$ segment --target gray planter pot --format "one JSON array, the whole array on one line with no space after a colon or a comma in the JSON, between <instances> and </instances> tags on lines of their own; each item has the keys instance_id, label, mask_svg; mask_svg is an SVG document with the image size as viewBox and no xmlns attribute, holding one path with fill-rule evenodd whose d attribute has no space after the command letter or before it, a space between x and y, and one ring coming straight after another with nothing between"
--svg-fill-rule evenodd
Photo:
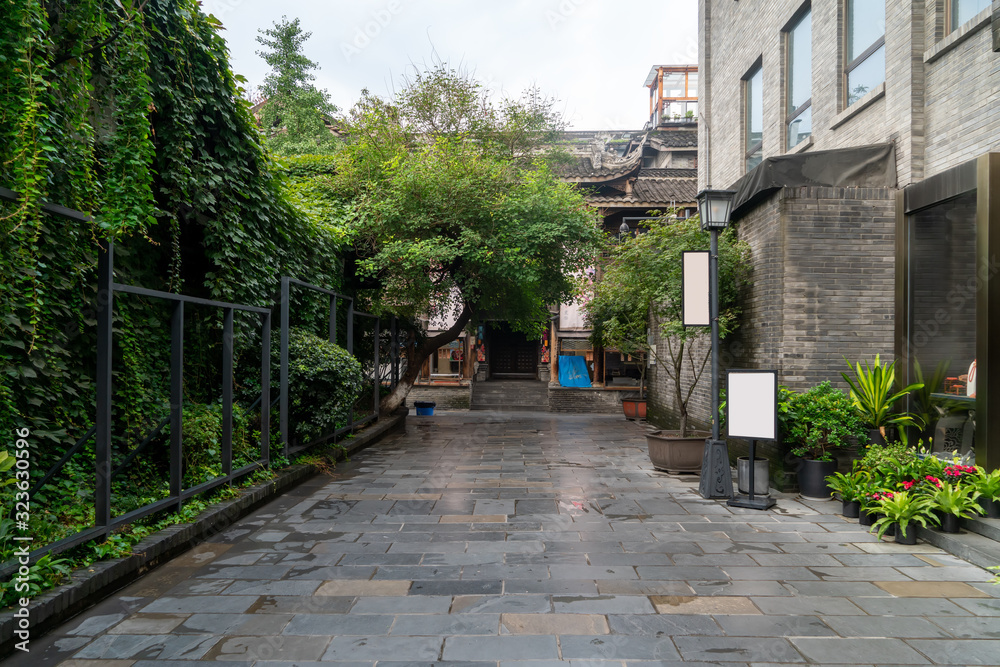
<instances>
[{"instance_id":1,"label":"gray planter pot","mask_svg":"<svg viewBox=\"0 0 1000 667\"><path fill-rule=\"evenodd\" d=\"M709 432L696 431L689 431L686 438L680 438L677 431L653 431L646 434L650 459L655 469L672 473L688 472L693 473L699 473L701 469L706 437L710 436Z\"/></svg>"},{"instance_id":2,"label":"gray planter pot","mask_svg":"<svg viewBox=\"0 0 1000 667\"><path fill-rule=\"evenodd\" d=\"M767 496L769 493L769 463L768 459L760 457L755 457L754 464L754 489L753 491L755 496ZM749 494L750 488L750 462L749 457L738 457L737 462L737 468L738 490L739 494Z\"/></svg>"}]
</instances>

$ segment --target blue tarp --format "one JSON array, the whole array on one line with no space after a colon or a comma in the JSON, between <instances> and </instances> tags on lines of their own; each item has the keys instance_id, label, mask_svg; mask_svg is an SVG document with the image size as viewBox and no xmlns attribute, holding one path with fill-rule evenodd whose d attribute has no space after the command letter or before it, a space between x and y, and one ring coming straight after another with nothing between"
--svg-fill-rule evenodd
<instances>
[{"instance_id":1,"label":"blue tarp","mask_svg":"<svg viewBox=\"0 0 1000 667\"><path fill-rule=\"evenodd\" d=\"M585 358L581 356L566 356L560 355L558 358L558 372L560 385L566 387L592 387Z\"/></svg>"}]
</instances>

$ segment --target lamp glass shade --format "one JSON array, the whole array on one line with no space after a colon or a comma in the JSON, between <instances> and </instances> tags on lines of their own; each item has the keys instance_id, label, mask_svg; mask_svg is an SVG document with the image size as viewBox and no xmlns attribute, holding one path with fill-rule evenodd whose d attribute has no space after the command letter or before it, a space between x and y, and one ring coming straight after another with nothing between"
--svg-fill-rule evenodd
<instances>
[{"instance_id":1,"label":"lamp glass shade","mask_svg":"<svg viewBox=\"0 0 1000 667\"><path fill-rule=\"evenodd\" d=\"M630 228L627 222L622 222L622 223L619 228L619 233L622 235L627 234L630 232Z\"/></svg>"},{"instance_id":2,"label":"lamp glass shade","mask_svg":"<svg viewBox=\"0 0 1000 667\"><path fill-rule=\"evenodd\" d=\"M727 190L703 190L697 196L702 225L702 229L725 229L729 223L733 199L735 192Z\"/></svg>"}]
</instances>

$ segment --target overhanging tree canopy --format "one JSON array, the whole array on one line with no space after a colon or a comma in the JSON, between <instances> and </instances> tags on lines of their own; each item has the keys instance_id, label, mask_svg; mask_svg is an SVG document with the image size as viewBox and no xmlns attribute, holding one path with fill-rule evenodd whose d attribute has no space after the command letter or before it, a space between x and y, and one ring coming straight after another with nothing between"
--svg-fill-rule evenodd
<instances>
[{"instance_id":1,"label":"overhanging tree canopy","mask_svg":"<svg viewBox=\"0 0 1000 667\"><path fill-rule=\"evenodd\" d=\"M394 409L405 397L429 353L457 337L469 322L486 315L503 318L525 331L547 319L547 304L570 300L576 290L572 274L593 263L600 236L597 216L576 190L556 179L541 148L562 126L551 101L531 90L519 99L496 101L477 80L441 66L410 79L391 101L365 93L350 115L352 142L340 155L338 174L343 192L355 198L357 269L365 282L361 293L376 311L412 318L452 308L456 323L446 331L423 341L412 350L399 388L383 402L383 409Z\"/></svg>"}]
</instances>

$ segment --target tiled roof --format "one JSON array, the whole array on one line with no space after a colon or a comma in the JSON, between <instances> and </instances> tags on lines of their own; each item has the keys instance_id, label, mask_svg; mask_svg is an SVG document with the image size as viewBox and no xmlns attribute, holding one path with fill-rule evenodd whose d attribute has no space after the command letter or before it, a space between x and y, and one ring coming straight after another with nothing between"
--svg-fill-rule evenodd
<instances>
[{"instance_id":1,"label":"tiled roof","mask_svg":"<svg viewBox=\"0 0 1000 667\"><path fill-rule=\"evenodd\" d=\"M640 149L623 159L609 159L608 154L602 154L601 167L595 167L592 156L579 156L573 164L559 167L558 171L561 177L568 180L610 180L624 176L638 169L641 163L642 153Z\"/></svg>"},{"instance_id":2,"label":"tiled roof","mask_svg":"<svg viewBox=\"0 0 1000 667\"><path fill-rule=\"evenodd\" d=\"M668 168L662 169L656 169L648 168L641 171L640 176L644 177L665 178L697 178L697 169Z\"/></svg>"},{"instance_id":3,"label":"tiled roof","mask_svg":"<svg viewBox=\"0 0 1000 667\"><path fill-rule=\"evenodd\" d=\"M685 130L665 131L661 131L652 132L649 138L649 143L654 147L675 148L697 148L698 143L698 135L696 131Z\"/></svg>"},{"instance_id":4,"label":"tiled roof","mask_svg":"<svg viewBox=\"0 0 1000 667\"><path fill-rule=\"evenodd\" d=\"M588 201L593 204L614 204L627 206L644 205L668 206L671 202L682 203L696 202L697 186L697 171L693 170L655 169L657 170L643 170L635 180L630 194L602 195L588 196ZM661 176L661 172L688 172L682 177L669 177Z\"/></svg>"}]
</instances>

